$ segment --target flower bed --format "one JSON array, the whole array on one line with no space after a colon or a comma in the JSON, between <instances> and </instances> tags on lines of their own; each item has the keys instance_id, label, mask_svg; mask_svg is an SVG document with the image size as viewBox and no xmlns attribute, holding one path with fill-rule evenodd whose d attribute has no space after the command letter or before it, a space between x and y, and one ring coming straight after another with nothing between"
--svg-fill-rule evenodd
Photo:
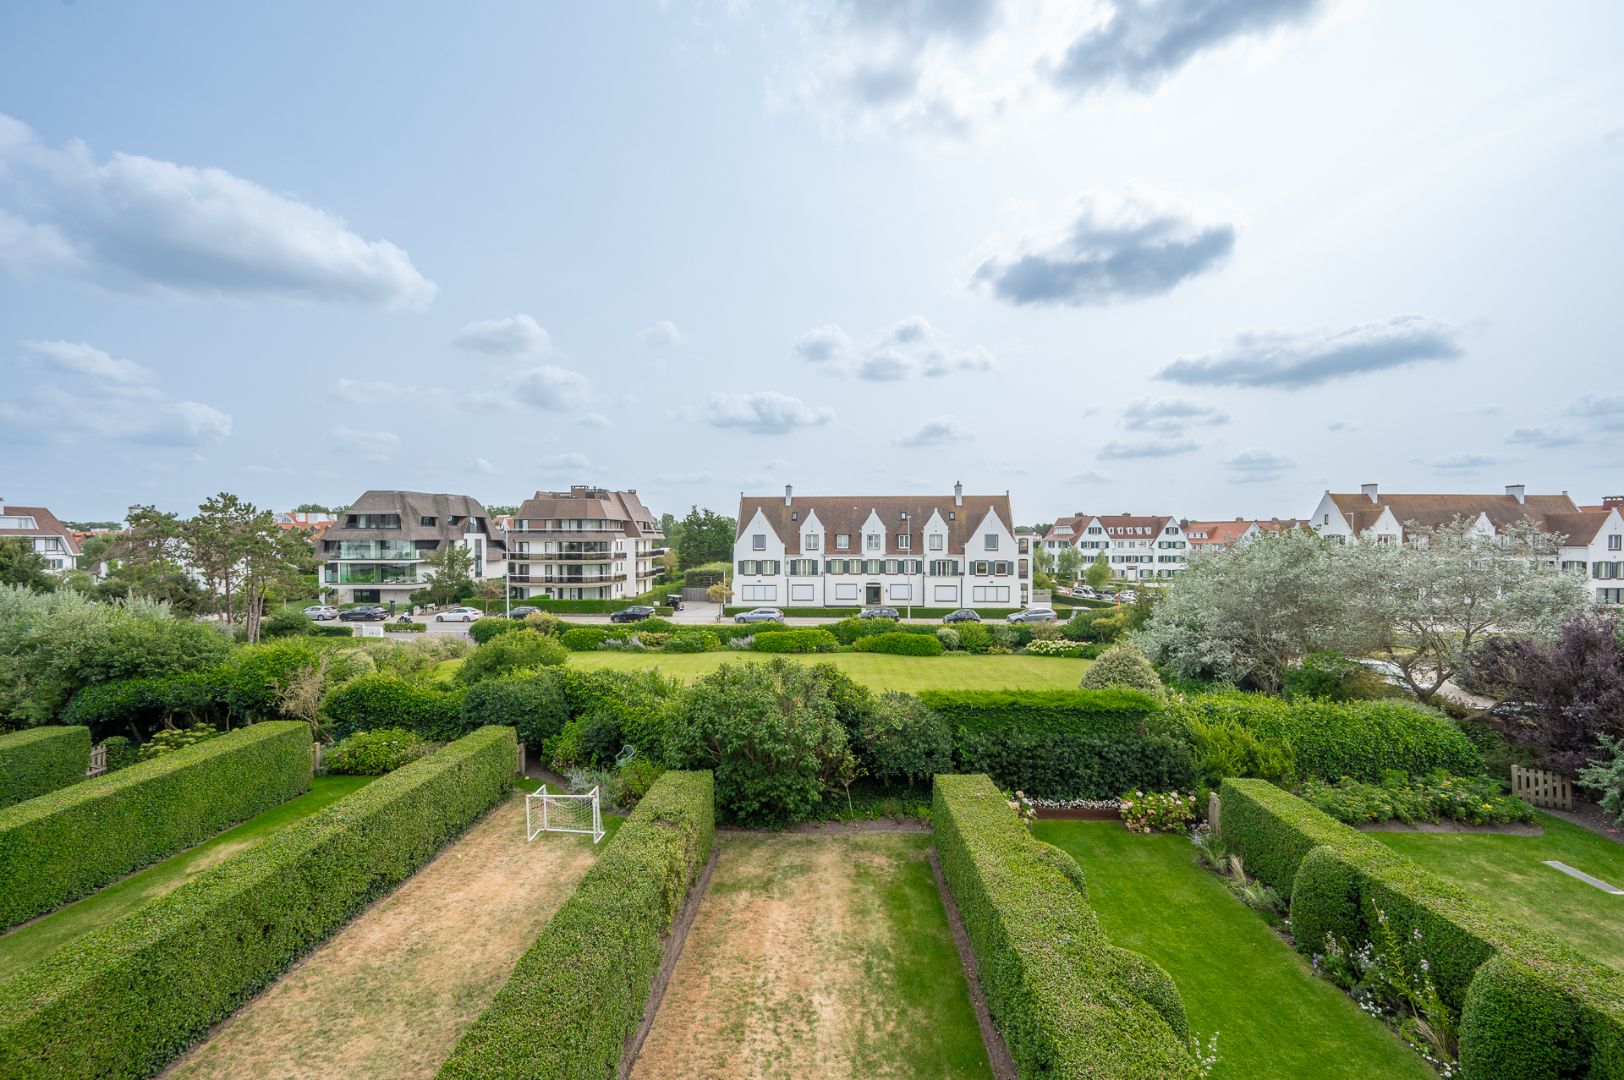
<instances>
[{"instance_id":1,"label":"flower bed","mask_svg":"<svg viewBox=\"0 0 1624 1080\"><path fill-rule=\"evenodd\" d=\"M1334 783L1312 780L1305 781L1297 793L1308 803L1341 822L1355 824L1398 821L1407 823L1453 821L1474 825L1501 824L1533 821L1533 808L1522 799L1501 793L1499 781L1488 777L1461 777L1438 773L1421 779L1389 774L1377 785L1344 777Z\"/></svg>"}]
</instances>

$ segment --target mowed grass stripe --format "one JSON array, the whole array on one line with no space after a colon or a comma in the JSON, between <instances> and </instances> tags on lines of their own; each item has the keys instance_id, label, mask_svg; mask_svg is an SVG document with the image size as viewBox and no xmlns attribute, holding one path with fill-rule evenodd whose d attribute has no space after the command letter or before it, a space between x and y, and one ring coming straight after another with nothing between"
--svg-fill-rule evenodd
<instances>
[{"instance_id":1,"label":"mowed grass stripe","mask_svg":"<svg viewBox=\"0 0 1624 1080\"><path fill-rule=\"evenodd\" d=\"M829 663L870 689L910 692L938 690L1074 689L1091 661L1036 656L951 654L938 657L915 657L860 653L834 653L830 654L781 654L787 659L811 663ZM569 664L587 670L657 670L683 681L691 681L729 662L761 662L774 658L770 655L731 650L691 654L628 653L608 651L571 654ZM447 679L453 668L436 673Z\"/></svg>"}]
</instances>

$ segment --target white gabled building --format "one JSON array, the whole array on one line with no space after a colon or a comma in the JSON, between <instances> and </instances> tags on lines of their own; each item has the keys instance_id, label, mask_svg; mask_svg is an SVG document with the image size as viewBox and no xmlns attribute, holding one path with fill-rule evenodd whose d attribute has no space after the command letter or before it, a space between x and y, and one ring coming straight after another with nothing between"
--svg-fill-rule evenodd
<instances>
[{"instance_id":1,"label":"white gabled building","mask_svg":"<svg viewBox=\"0 0 1624 1080\"><path fill-rule=\"evenodd\" d=\"M47 569L53 573L62 574L74 569L81 553L78 541L73 532L64 526L47 508L9 505L0 500L0 539L18 539L28 541L33 550L45 560Z\"/></svg>"},{"instance_id":2,"label":"white gabled building","mask_svg":"<svg viewBox=\"0 0 1624 1080\"><path fill-rule=\"evenodd\" d=\"M1045 550L1053 554L1068 546L1078 548L1087 564L1103 553L1106 557L1114 577L1135 580L1148 580L1173 577L1187 567L1190 543L1179 520L1171 516L1108 515L1102 516L1077 514L1057 519L1044 539Z\"/></svg>"},{"instance_id":3,"label":"white gabled building","mask_svg":"<svg viewBox=\"0 0 1624 1080\"><path fill-rule=\"evenodd\" d=\"M1008 494L993 496L965 495L959 483L950 497L912 496L796 496L787 484L783 497L741 497L734 557L734 604L782 607L850 607L1015 608L1028 604L1031 596L1031 538L1016 535Z\"/></svg>"},{"instance_id":4,"label":"white gabled building","mask_svg":"<svg viewBox=\"0 0 1624 1080\"><path fill-rule=\"evenodd\" d=\"M1364 484L1358 494L1324 492L1310 523L1319 534L1340 543L1402 543L1408 526L1439 527L1464 518L1483 536L1494 536L1524 522L1565 538L1558 561L1565 570L1582 575L1598 601L1611 604L1624 603L1624 497L1608 497L1601 505L1579 507L1566 492L1556 495L1528 495L1524 485L1508 485L1502 494L1383 494L1376 484Z\"/></svg>"}]
</instances>

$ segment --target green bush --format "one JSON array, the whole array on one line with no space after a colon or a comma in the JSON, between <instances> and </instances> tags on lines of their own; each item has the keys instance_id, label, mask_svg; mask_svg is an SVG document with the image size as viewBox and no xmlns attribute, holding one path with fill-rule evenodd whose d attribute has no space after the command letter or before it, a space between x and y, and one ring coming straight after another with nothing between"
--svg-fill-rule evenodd
<instances>
[{"instance_id":1,"label":"green bush","mask_svg":"<svg viewBox=\"0 0 1624 1080\"><path fill-rule=\"evenodd\" d=\"M84 687L68 703L61 713L62 722L90 727L93 741L118 733L140 741L168 725L202 723L213 725L229 722L230 669L223 666L207 672L115 680Z\"/></svg>"},{"instance_id":2,"label":"green bush","mask_svg":"<svg viewBox=\"0 0 1624 1080\"><path fill-rule=\"evenodd\" d=\"M469 688L462 703L462 725L468 731L487 725L509 726L516 729L518 741L530 747L538 748L561 731L568 718L567 705L561 681L552 669L533 673L483 681Z\"/></svg>"},{"instance_id":3,"label":"green bush","mask_svg":"<svg viewBox=\"0 0 1624 1080\"><path fill-rule=\"evenodd\" d=\"M691 887L708 860L714 839L713 783L709 774L667 772L656 782L515 967L509 980L461 1039L439 1073L441 1080L493 1080L542 1077L605 1077L611 1075L640 1019L665 951L666 936Z\"/></svg>"},{"instance_id":4,"label":"green bush","mask_svg":"<svg viewBox=\"0 0 1624 1080\"><path fill-rule=\"evenodd\" d=\"M1181 715L1183 729L1188 736L1198 777L1205 787L1216 788L1226 777L1247 777L1284 782L1294 774L1294 766L1289 746L1263 742L1248 729L1231 719L1224 718L1210 721L1193 711Z\"/></svg>"},{"instance_id":5,"label":"green bush","mask_svg":"<svg viewBox=\"0 0 1624 1080\"><path fill-rule=\"evenodd\" d=\"M456 670L455 681L460 685L468 686L486 679L504 677L522 670L561 665L566 661L568 650L555 639L537 633L525 633L516 635L501 635L476 649Z\"/></svg>"},{"instance_id":6,"label":"green bush","mask_svg":"<svg viewBox=\"0 0 1624 1080\"><path fill-rule=\"evenodd\" d=\"M525 629L527 624L523 621L499 617L486 616L477 620L467 626L467 632L477 645L483 645L496 636Z\"/></svg>"},{"instance_id":7,"label":"green bush","mask_svg":"<svg viewBox=\"0 0 1624 1080\"><path fill-rule=\"evenodd\" d=\"M1288 700L1317 699L1341 702L1372 699L1383 696L1383 682L1371 669L1335 652L1320 651L1308 654L1300 663L1287 669L1282 680L1282 696Z\"/></svg>"},{"instance_id":8,"label":"green bush","mask_svg":"<svg viewBox=\"0 0 1624 1080\"><path fill-rule=\"evenodd\" d=\"M838 640L841 645L852 645L863 637L896 631L899 625L898 620L886 618L874 618L864 619L853 616L843 619L826 627Z\"/></svg>"},{"instance_id":9,"label":"green bush","mask_svg":"<svg viewBox=\"0 0 1624 1080\"><path fill-rule=\"evenodd\" d=\"M904 782L911 786L917 781L927 782L936 774L951 769L952 738L944 722L915 696L888 691L878 696L859 718L854 743L865 774L883 783Z\"/></svg>"},{"instance_id":10,"label":"green bush","mask_svg":"<svg viewBox=\"0 0 1624 1080\"><path fill-rule=\"evenodd\" d=\"M923 691L919 696L924 703L940 715L952 730L993 733L1022 730L1038 733L1069 731L1088 733L1125 733L1133 731L1158 712L1158 702L1150 696L1130 689L1113 688L1104 690L1000 691Z\"/></svg>"},{"instance_id":11,"label":"green bush","mask_svg":"<svg viewBox=\"0 0 1624 1080\"><path fill-rule=\"evenodd\" d=\"M811 816L831 788L850 781L856 768L837 709L818 670L778 657L767 663L725 664L697 681L684 692L670 716L665 740L668 759L679 768L706 768L714 773L717 809L726 820L776 828Z\"/></svg>"},{"instance_id":12,"label":"green bush","mask_svg":"<svg viewBox=\"0 0 1624 1080\"><path fill-rule=\"evenodd\" d=\"M859 638L854 647L858 651L894 655L921 656L941 656L945 650L943 644L935 637L903 632L889 632L875 635L869 635Z\"/></svg>"},{"instance_id":13,"label":"green bush","mask_svg":"<svg viewBox=\"0 0 1624 1080\"><path fill-rule=\"evenodd\" d=\"M1079 684L1082 689L1105 689L1111 687L1123 687L1140 691L1160 699L1165 692L1162 682L1148 661L1139 650L1130 643L1122 642L1106 648L1085 671Z\"/></svg>"},{"instance_id":14,"label":"green bush","mask_svg":"<svg viewBox=\"0 0 1624 1080\"><path fill-rule=\"evenodd\" d=\"M936 629L936 636L945 650L951 651L961 648L961 636L959 631L950 626L944 626Z\"/></svg>"},{"instance_id":15,"label":"green bush","mask_svg":"<svg viewBox=\"0 0 1624 1080\"><path fill-rule=\"evenodd\" d=\"M52 726L35 728L0 736L0 808L60 789L83 779L89 760L92 736L85 726Z\"/></svg>"},{"instance_id":16,"label":"green bush","mask_svg":"<svg viewBox=\"0 0 1624 1080\"><path fill-rule=\"evenodd\" d=\"M211 726L199 723L186 728L173 728L160 731L140 747L137 756L138 760L145 761L222 736L222 732Z\"/></svg>"},{"instance_id":17,"label":"green bush","mask_svg":"<svg viewBox=\"0 0 1624 1080\"><path fill-rule=\"evenodd\" d=\"M260 635L262 639L271 639L285 637L305 636L310 634L315 624L310 618L299 612L291 611L281 611L263 619L260 624Z\"/></svg>"},{"instance_id":18,"label":"green bush","mask_svg":"<svg viewBox=\"0 0 1624 1080\"><path fill-rule=\"evenodd\" d=\"M330 691L322 705L329 732L337 740L359 731L391 727L404 727L432 741L447 741L466 733L463 711L466 691L415 686L391 675L380 674L357 678Z\"/></svg>"},{"instance_id":19,"label":"green bush","mask_svg":"<svg viewBox=\"0 0 1624 1080\"><path fill-rule=\"evenodd\" d=\"M0 984L0 1075L11 1077L134 1077L151 1075L435 853L443 844L507 796L516 756L511 730L488 727L376 781L199 875L173 891L51 953ZM188 753L213 751L219 741Z\"/></svg>"},{"instance_id":20,"label":"green bush","mask_svg":"<svg viewBox=\"0 0 1624 1080\"><path fill-rule=\"evenodd\" d=\"M270 721L67 787L0 811L0 927L10 926L91 892L143 866L207 839L227 826L253 816L309 789L311 773L311 739L307 724Z\"/></svg>"},{"instance_id":21,"label":"green bush","mask_svg":"<svg viewBox=\"0 0 1624 1080\"><path fill-rule=\"evenodd\" d=\"M959 623L954 627L959 635L960 647L966 652L973 654L985 654L993 642L989 628L979 623Z\"/></svg>"},{"instance_id":22,"label":"green bush","mask_svg":"<svg viewBox=\"0 0 1624 1080\"><path fill-rule=\"evenodd\" d=\"M1400 820L1407 823L1453 821L1476 825L1532 821L1532 806L1518 798L1501 793L1499 781L1489 777L1461 777L1438 773L1425 778L1416 778L1393 772L1378 785L1345 778L1333 784L1312 779L1305 781L1297 793L1309 804L1346 824Z\"/></svg>"},{"instance_id":23,"label":"green bush","mask_svg":"<svg viewBox=\"0 0 1624 1080\"><path fill-rule=\"evenodd\" d=\"M836 651L838 640L828 631L816 628L796 628L757 633L753 647L756 652L805 654Z\"/></svg>"},{"instance_id":24,"label":"green bush","mask_svg":"<svg viewBox=\"0 0 1624 1080\"><path fill-rule=\"evenodd\" d=\"M428 630L425 623L390 621L383 624L383 629L386 634L403 633L424 633Z\"/></svg>"},{"instance_id":25,"label":"green bush","mask_svg":"<svg viewBox=\"0 0 1624 1080\"><path fill-rule=\"evenodd\" d=\"M137 750L130 740L121 736L111 736L101 741L104 747L107 771L112 772L134 763L137 758Z\"/></svg>"},{"instance_id":26,"label":"green bush","mask_svg":"<svg viewBox=\"0 0 1624 1080\"><path fill-rule=\"evenodd\" d=\"M1018 728L1000 732L958 731L954 741L955 766L962 771L986 772L1003 788L1022 791L1034 797L1060 800L1116 798L1123 790L1189 791L1194 789L1195 773L1188 744L1167 734L1133 731L1126 732L1034 731Z\"/></svg>"},{"instance_id":27,"label":"green bush","mask_svg":"<svg viewBox=\"0 0 1624 1080\"><path fill-rule=\"evenodd\" d=\"M353 734L326 751L323 761L327 772L335 774L377 776L389 773L433 751L433 745L414 733L400 728L383 728Z\"/></svg>"},{"instance_id":28,"label":"green bush","mask_svg":"<svg viewBox=\"0 0 1624 1080\"><path fill-rule=\"evenodd\" d=\"M940 775L935 778L932 823L938 859L974 951L988 1005L1022 1076L1110 1078L1114 1080L1197 1077L1197 1064L1189 1048L1189 1029L1179 994L1165 971L1144 957L1109 944L1075 877L1056 868L1053 857L1027 831L1001 794L985 776Z\"/></svg>"},{"instance_id":29,"label":"green bush","mask_svg":"<svg viewBox=\"0 0 1624 1080\"><path fill-rule=\"evenodd\" d=\"M1602 734L1599 738L1600 755L1578 773L1579 783L1599 796L1598 804L1602 810L1620 824L1624 824L1624 741L1615 741Z\"/></svg>"},{"instance_id":30,"label":"green bush","mask_svg":"<svg viewBox=\"0 0 1624 1080\"><path fill-rule=\"evenodd\" d=\"M1090 646L1061 639L1059 640L1036 640L1029 642L1023 651L1027 655L1061 658L1084 658Z\"/></svg>"},{"instance_id":31,"label":"green bush","mask_svg":"<svg viewBox=\"0 0 1624 1080\"><path fill-rule=\"evenodd\" d=\"M569 651L595 651L601 649L605 641L614 636L610 631L597 627L575 627L562 631L558 638Z\"/></svg>"},{"instance_id":32,"label":"green bush","mask_svg":"<svg viewBox=\"0 0 1624 1080\"><path fill-rule=\"evenodd\" d=\"M714 651L721 647L721 640L716 634L705 631L693 630L684 630L673 634L665 643L664 651L671 653L698 653Z\"/></svg>"},{"instance_id":33,"label":"green bush","mask_svg":"<svg viewBox=\"0 0 1624 1080\"><path fill-rule=\"evenodd\" d=\"M652 670L624 672L614 671L585 671L567 667L556 670L562 681L568 716L584 720L595 716L612 715L624 739L646 755L663 761L666 718L682 688L677 681Z\"/></svg>"},{"instance_id":34,"label":"green bush","mask_svg":"<svg viewBox=\"0 0 1624 1080\"><path fill-rule=\"evenodd\" d=\"M1624 974L1596 964L1558 940L1506 918L1394 851L1261 780L1231 780L1222 785L1220 823L1225 846L1240 855L1247 871L1290 896L1290 923L1299 949L1311 955L1325 949L1328 935L1349 948L1377 938L1372 925L1379 912L1400 939L1413 941L1445 1003L1461 1015L1461 1076L1474 1080L1505 1077L1624 1076ZM1504 1071L1513 1066L1534 1071Z\"/></svg>"}]
</instances>

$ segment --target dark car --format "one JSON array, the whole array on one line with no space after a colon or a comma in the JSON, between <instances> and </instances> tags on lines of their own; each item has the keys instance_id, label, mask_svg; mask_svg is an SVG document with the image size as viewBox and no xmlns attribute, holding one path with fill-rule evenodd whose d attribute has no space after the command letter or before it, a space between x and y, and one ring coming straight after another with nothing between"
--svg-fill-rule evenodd
<instances>
[{"instance_id":1,"label":"dark car","mask_svg":"<svg viewBox=\"0 0 1624 1080\"><path fill-rule=\"evenodd\" d=\"M539 613L540 609L533 606L520 606L509 609L508 617L515 619L522 619L531 614Z\"/></svg>"},{"instance_id":2,"label":"dark car","mask_svg":"<svg viewBox=\"0 0 1624 1080\"><path fill-rule=\"evenodd\" d=\"M735 616L735 623L747 623L766 622L785 623L784 614L778 609L769 607L760 607L747 612L740 613Z\"/></svg>"},{"instance_id":3,"label":"dark car","mask_svg":"<svg viewBox=\"0 0 1624 1080\"><path fill-rule=\"evenodd\" d=\"M389 613L385 607L374 605L360 605L341 611L338 617L341 621L385 621Z\"/></svg>"},{"instance_id":4,"label":"dark car","mask_svg":"<svg viewBox=\"0 0 1624 1080\"><path fill-rule=\"evenodd\" d=\"M625 609L611 613L609 617L611 623L624 623L635 622L655 616L657 611L654 607L646 605L634 605Z\"/></svg>"},{"instance_id":5,"label":"dark car","mask_svg":"<svg viewBox=\"0 0 1624 1080\"><path fill-rule=\"evenodd\" d=\"M1008 615L1006 621L1010 624L1055 621L1057 616L1053 609L1045 607L1031 607Z\"/></svg>"},{"instance_id":6,"label":"dark car","mask_svg":"<svg viewBox=\"0 0 1624 1080\"><path fill-rule=\"evenodd\" d=\"M897 620L901 618L899 611L893 607L876 607L863 610L858 617L862 619L883 618Z\"/></svg>"},{"instance_id":7,"label":"dark car","mask_svg":"<svg viewBox=\"0 0 1624 1080\"><path fill-rule=\"evenodd\" d=\"M974 622L978 623L982 621L982 616L977 612L971 609L958 609L945 616L942 621L946 623Z\"/></svg>"}]
</instances>

